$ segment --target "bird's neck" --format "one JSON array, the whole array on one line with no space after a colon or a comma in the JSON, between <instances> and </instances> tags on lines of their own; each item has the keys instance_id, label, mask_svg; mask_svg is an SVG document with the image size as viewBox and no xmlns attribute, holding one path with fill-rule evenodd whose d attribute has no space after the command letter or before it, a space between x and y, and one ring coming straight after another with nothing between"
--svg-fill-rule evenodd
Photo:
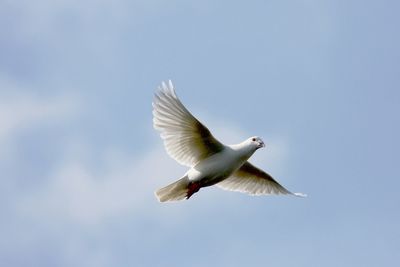
<instances>
[{"instance_id":1,"label":"bird's neck","mask_svg":"<svg viewBox=\"0 0 400 267\"><path fill-rule=\"evenodd\" d=\"M231 150L232 149L242 157L247 159L251 157L251 156L256 150L253 146L249 146L249 145L243 142L243 143L236 144L234 145L230 145Z\"/></svg>"}]
</instances>

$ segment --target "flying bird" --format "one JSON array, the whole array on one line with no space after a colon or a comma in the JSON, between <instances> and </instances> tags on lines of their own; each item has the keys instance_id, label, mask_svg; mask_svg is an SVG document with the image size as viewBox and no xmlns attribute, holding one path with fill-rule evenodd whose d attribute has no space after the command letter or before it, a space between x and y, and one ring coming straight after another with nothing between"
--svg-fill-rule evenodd
<instances>
[{"instance_id":1,"label":"flying bird","mask_svg":"<svg viewBox=\"0 0 400 267\"><path fill-rule=\"evenodd\" d=\"M263 195L282 194L300 196L306 196L301 193L292 193L282 186L267 173L251 164L247 161L257 149L265 147L264 142L258 136L253 136L238 144L232 145L225 145L216 139L207 128L188 111L176 95L171 79L167 84L163 81L155 94L153 104L153 125L156 130L160 131L167 153L179 163L190 168L180 179L156 191L155 194L160 202L173 201L188 199L202 188L214 185L226 190L243 192L252 195Z\"/></svg>"}]
</instances>

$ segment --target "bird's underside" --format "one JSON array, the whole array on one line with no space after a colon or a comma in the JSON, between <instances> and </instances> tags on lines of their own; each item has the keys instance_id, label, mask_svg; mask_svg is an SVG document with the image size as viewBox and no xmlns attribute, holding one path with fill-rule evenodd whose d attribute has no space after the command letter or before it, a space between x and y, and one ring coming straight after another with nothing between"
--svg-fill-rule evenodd
<instances>
[{"instance_id":1,"label":"bird's underside","mask_svg":"<svg viewBox=\"0 0 400 267\"><path fill-rule=\"evenodd\" d=\"M300 193L291 193L265 172L246 161L257 150L265 145L259 137L252 137L237 145L226 146L213 137L210 131L185 108L178 98L170 80L167 86L164 82L155 95L153 106L153 124L155 129L159 131L168 154L179 163L191 167L184 176L175 182L156 191L156 195L160 202L188 199L203 187L215 184L222 189L247 193L251 195L270 195L287 194L299 196L306 196ZM206 180L210 177L216 178L213 180Z\"/></svg>"}]
</instances>

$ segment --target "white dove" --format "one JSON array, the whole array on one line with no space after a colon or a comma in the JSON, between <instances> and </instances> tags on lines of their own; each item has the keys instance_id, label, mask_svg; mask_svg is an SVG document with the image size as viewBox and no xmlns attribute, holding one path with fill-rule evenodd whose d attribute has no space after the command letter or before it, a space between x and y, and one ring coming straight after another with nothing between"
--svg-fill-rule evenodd
<instances>
[{"instance_id":1,"label":"white dove","mask_svg":"<svg viewBox=\"0 0 400 267\"><path fill-rule=\"evenodd\" d=\"M254 166L247 161L257 149L265 147L264 142L257 136L251 137L241 143L233 145L224 145L211 135L209 130L188 111L177 97L171 81L167 85L164 81L158 89L153 102L153 124L155 129L160 131L167 153L179 163L191 167L180 179L173 183L156 191L155 194L160 202L188 199L201 188L215 185L227 190L243 192L253 195L288 194L299 196L306 196L303 194L290 192L273 179L270 175Z\"/></svg>"}]
</instances>

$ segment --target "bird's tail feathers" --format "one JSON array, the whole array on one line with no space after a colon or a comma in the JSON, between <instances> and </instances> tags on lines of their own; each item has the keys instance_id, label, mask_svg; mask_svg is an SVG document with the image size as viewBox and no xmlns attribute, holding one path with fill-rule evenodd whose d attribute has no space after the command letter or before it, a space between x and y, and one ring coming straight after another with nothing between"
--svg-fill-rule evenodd
<instances>
[{"instance_id":1,"label":"bird's tail feathers","mask_svg":"<svg viewBox=\"0 0 400 267\"><path fill-rule=\"evenodd\" d=\"M155 193L156 196L160 202L173 201L177 201L185 199L187 196L189 181L189 180L186 175L184 177L175 182L172 183L162 188L157 190Z\"/></svg>"}]
</instances>

